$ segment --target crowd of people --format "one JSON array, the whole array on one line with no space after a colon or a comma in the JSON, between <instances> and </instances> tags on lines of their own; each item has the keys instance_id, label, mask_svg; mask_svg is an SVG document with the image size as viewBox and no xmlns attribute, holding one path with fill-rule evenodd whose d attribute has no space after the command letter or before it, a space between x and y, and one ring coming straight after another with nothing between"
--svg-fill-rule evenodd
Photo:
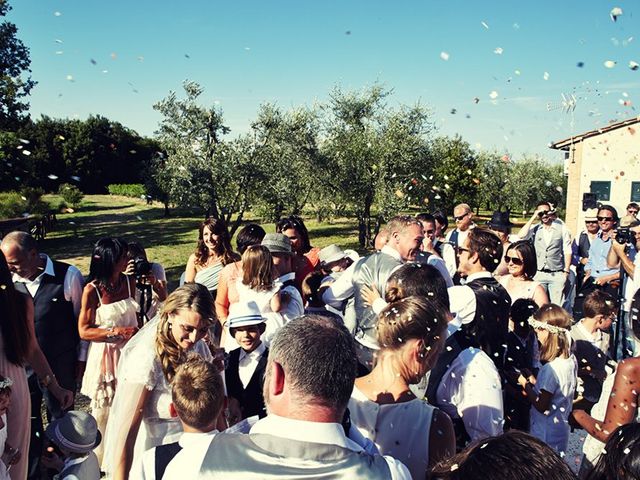
<instances>
[{"instance_id":1,"label":"crowd of people","mask_svg":"<svg viewBox=\"0 0 640 480\"><path fill-rule=\"evenodd\" d=\"M180 286L169 293L163 266L149 261L142 244L104 237L95 244L86 280L77 268L46 256L28 233L11 231L0 244L0 480L48 479L309 478L476 479L640 479L638 412L640 275L638 204L630 203L621 219L613 205L600 205L585 212L585 229L574 238L549 202L540 202L531 218L517 232L507 212L495 212L486 224L476 224L471 206L461 203L452 210L455 227L449 230L446 211L393 217L377 233L374 252L363 256L335 245L314 249L303 220L295 215L278 221L274 234L251 222L238 231L235 252L223 223L209 218L200 225L195 252L188 258ZM571 430L583 429L587 436L578 473L568 450ZM89 412L73 409L76 391L89 398Z\"/></svg>"}]
</instances>

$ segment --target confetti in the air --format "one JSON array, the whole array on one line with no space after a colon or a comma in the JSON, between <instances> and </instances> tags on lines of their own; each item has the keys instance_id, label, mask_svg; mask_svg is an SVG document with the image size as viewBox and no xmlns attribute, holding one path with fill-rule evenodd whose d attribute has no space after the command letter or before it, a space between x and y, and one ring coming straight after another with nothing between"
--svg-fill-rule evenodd
<instances>
[{"instance_id":1,"label":"confetti in the air","mask_svg":"<svg viewBox=\"0 0 640 480\"><path fill-rule=\"evenodd\" d=\"M481 25L486 29L488 30L490 28L488 24L484 21L481 21Z\"/></svg>"},{"instance_id":2,"label":"confetti in the air","mask_svg":"<svg viewBox=\"0 0 640 480\"><path fill-rule=\"evenodd\" d=\"M548 72L545 71L543 75L543 78L545 81L549 79L550 76Z\"/></svg>"},{"instance_id":3,"label":"confetti in the air","mask_svg":"<svg viewBox=\"0 0 640 480\"><path fill-rule=\"evenodd\" d=\"M31 155L31 152L29 150L23 149L22 152L24 155L29 156Z\"/></svg>"},{"instance_id":4,"label":"confetti in the air","mask_svg":"<svg viewBox=\"0 0 640 480\"><path fill-rule=\"evenodd\" d=\"M440 58L445 61L448 61L450 56L449 53L442 51L440 54Z\"/></svg>"},{"instance_id":5,"label":"confetti in the air","mask_svg":"<svg viewBox=\"0 0 640 480\"><path fill-rule=\"evenodd\" d=\"M63 14L62 13L58 11L55 11L54 14L54 16L59 17Z\"/></svg>"},{"instance_id":6,"label":"confetti in the air","mask_svg":"<svg viewBox=\"0 0 640 480\"><path fill-rule=\"evenodd\" d=\"M71 75L67 75L66 78L66 80L73 82L74 81L74 77Z\"/></svg>"},{"instance_id":7,"label":"confetti in the air","mask_svg":"<svg viewBox=\"0 0 640 480\"><path fill-rule=\"evenodd\" d=\"M605 67L610 69L615 67L616 63L617 62L610 60L608 60L604 62L604 65Z\"/></svg>"},{"instance_id":8,"label":"confetti in the air","mask_svg":"<svg viewBox=\"0 0 640 480\"><path fill-rule=\"evenodd\" d=\"M494 100L499 96L498 92L494 90L490 92L489 97Z\"/></svg>"},{"instance_id":9,"label":"confetti in the air","mask_svg":"<svg viewBox=\"0 0 640 480\"><path fill-rule=\"evenodd\" d=\"M48 178L52 180L57 180L58 178L59 177L53 174L50 174L49 176L48 174Z\"/></svg>"},{"instance_id":10,"label":"confetti in the air","mask_svg":"<svg viewBox=\"0 0 640 480\"><path fill-rule=\"evenodd\" d=\"M623 12L621 8L619 7L614 7L610 12L610 17L612 21L616 22L618 18L618 17L623 15Z\"/></svg>"},{"instance_id":11,"label":"confetti in the air","mask_svg":"<svg viewBox=\"0 0 640 480\"><path fill-rule=\"evenodd\" d=\"M503 49L502 47L499 47L495 48L493 52L498 55L502 55L504 50Z\"/></svg>"},{"instance_id":12,"label":"confetti in the air","mask_svg":"<svg viewBox=\"0 0 640 480\"><path fill-rule=\"evenodd\" d=\"M628 63L629 68L633 71L637 71L640 67L640 64L634 61L629 61L629 65Z\"/></svg>"}]
</instances>

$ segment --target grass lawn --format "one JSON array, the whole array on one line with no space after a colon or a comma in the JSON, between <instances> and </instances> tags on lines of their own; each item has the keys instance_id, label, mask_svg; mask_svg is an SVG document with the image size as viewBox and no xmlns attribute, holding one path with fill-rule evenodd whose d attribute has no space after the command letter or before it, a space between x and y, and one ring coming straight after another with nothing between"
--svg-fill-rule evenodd
<instances>
[{"instance_id":1,"label":"grass lawn","mask_svg":"<svg viewBox=\"0 0 640 480\"><path fill-rule=\"evenodd\" d=\"M150 261L160 262L166 270L170 289L175 288L189 256L194 250L197 238L197 230L202 217L185 211L172 210L172 217L164 218L164 208L159 204L147 205L144 200L108 195L89 195L84 198L81 208L73 214L59 214L57 226L42 243L41 249L53 258L70 263L78 267L84 275L88 274L90 258L94 243L100 238L107 236L120 236L129 241L139 241L145 248ZM357 225L354 219L338 219L320 224L313 219L304 219L313 245L321 248L333 243L345 248L355 249L363 253L358 247ZM482 225L489 217L485 211L475 220ZM47 195L45 199L56 205L59 199L54 195ZM274 223L262 224L267 232L275 231ZM257 221L248 216L245 221Z\"/></svg>"},{"instance_id":2,"label":"grass lawn","mask_svg":"<svg viewBox=\"0 0 640 480\"><path fill-rule=\"evenodd\" d=\"M147 205L145 201L125 197L106 195L85 196L81 208L73 214L57 214L58 223L55 230L49 233L41 245L41 250L54 258L77 266L84 275L88 274L91 253L96 240L106 236L120 236L129 241L139 241L145 248L150 261L160 262L166 270L170 289L175 288L189 256L196 246L198 227L203 218L192 213L172 210L172 217L164 218L164 208L159 204ZM321 248L334 242L344 248L357 249L357 225L352 220L342 219L320 224L313 219L305 220L313 245ZM275 232L275 224L262 224L266 231ZM51 195L46 197L52 204L56 204L56 196ZM245 221L256 221L249 216Z\"/></svg>"}]
</instances>

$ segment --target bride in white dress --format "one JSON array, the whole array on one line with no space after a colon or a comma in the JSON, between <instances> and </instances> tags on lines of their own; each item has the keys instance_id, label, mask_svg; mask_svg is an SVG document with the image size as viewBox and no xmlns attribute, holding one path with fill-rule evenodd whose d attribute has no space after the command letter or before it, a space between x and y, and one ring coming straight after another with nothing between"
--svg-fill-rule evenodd
<instances>
[{"instance_id":1,"label":"bride in white dress","mask_svg":"<svg viewBox=\"0 0 640 480\"><path fill-rule=\"evenodd\" d=\"M177 367L186 357L189 352L195 352L211 362L212 356L204 338L215 319L213 300L206 287L195 283L185 285L175 290L167 299L160 314L144 326L124 348L118 368L118 386L105 436L105 450L102 468L110 478L121 479L127 478L134 460L146 450L155 446L176 441L183 431L179 420L171 416L169 408L171 401L171 383Z\"/></svg>"}]
</instances>

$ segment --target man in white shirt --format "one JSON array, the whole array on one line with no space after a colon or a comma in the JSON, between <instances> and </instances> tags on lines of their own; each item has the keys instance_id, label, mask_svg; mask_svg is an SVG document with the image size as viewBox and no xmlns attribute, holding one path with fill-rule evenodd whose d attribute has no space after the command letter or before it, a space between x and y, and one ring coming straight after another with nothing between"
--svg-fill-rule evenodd
<instances>
[{"instance_id":1,"label":"man in white shirt","mask_svg":"<svg viewBox=\"0 0 640 480\"><path fill-rule=\"evenodd\" d=\"M88 347L86 342L80 343L78 331L78 316L80 311L84 280L79 270L75 267L62 262L52 260L46 255L39 252L36 240L28 233L15 231L8 234L3 238L0 248L13 275L13 279L16 289L33 299L34 309L35 333L39 344L59 384L65 389L75 392L76 382L84 369ZM27 368L32 407L31 438L29 456L29 471L33 473L38 471L43 445L43 425L41 413L41 404L44 399L49 421L61 418L64 413L58 402L40 383L32 370Z\"/></svg>"},{"instance_id":2,"label":"man in white shirt","mask_svg":"<svg viewBox=\"0 0 640 480\"><path fill-rule=\"evenodd\" d=\"M336 478L375 479L379 478L410 479L410 475L405 466L393 458L369 454L346 436L343 421L355 378L357 360L354 342L349 333L344 327L327 318L310 315L293 320L280 329L271 346L265 381L264 395L269 415L255 424L248 435L220 434L213 439L202 463L199 478L253 479L290 478Z\"/></svg>"},{"instance_id":3,"label":"man in white shirt","mask_svg":"<svg viewBox=\"0 0 640 480\"><path fill-rule=\"evenodd\" d=\"M454 251L460 246L462 246L469 233L475 226L473 219L473 213L470 206L464 202L454 207L453 214L456 228L448 232L445 239L447 243L453 246ZM457 255L453 257L447 256L443 259L447 262L447 267L453 278L455 284L460 284L460 277L457 271L458 261Z\"/></svg>"},{"instance_id":4,"label":"man in white shirt","mask_svg":"<svg viewBox=\"0 0 640 480\"><path fill-rule=\"evenodd\" d=\"M214 365L197 356L193 356L178 367L172 382L172 402L170 406L171 414L179 418L184 431L178 442L153 448L145 452L140 461L132 467L130 478L140 480L183 480L196 478L202 461L211 441L217 433L216 426L217 420L223 409L224 399L224 388L221 376Z\"/></svg>"},{"instance_id":5,"label":"man in white shirt","mask_svg":"<svg viewBox=\"0 0 640 480\"><path fill-rule=\"evenodd\" d=\"M273 259L273 263L278 275L275 283L281 285L280 292L282 300L282 309L278 312L268 312L263 315L267 320L266 325L266 329L262 337L263 342L268 347L274 336L281 327L289 321L304 314L304 303L299 291L295 285L295 273L292 267L292 250L291 243L288 237L281 233L267 233L263 239L261 245L267 247L271 254Z\"/></svg>"}]
</instances>

